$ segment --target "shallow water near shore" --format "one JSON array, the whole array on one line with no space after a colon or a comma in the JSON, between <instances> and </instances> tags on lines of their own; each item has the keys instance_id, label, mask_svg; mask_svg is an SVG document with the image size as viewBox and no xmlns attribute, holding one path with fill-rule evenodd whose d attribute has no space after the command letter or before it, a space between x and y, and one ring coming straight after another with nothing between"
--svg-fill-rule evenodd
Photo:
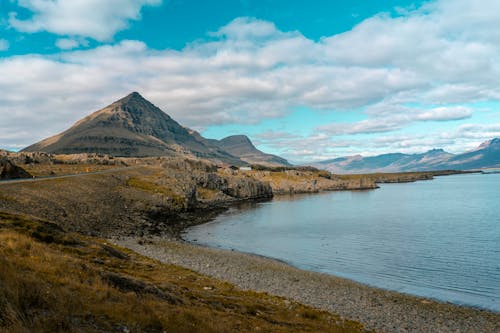
<instances>
[{"instance_id":1,"label":"shallow water near shore","mask_svg":"<svg viewBox=\"0 0 500 333\"><path fill-rule=\"evenodd\" d=\"M433 180L406 184L382 184L380 189L369 191L332 192L313 195L302 195L277 198L270 202L244 205L231 209L211 222L188 229L184 235L186 240L204 245L247 252L279 259L303 269L328 273L377 287L500 312L500 174L469 174L442 177Z\"/></svg>"}]
</instances>

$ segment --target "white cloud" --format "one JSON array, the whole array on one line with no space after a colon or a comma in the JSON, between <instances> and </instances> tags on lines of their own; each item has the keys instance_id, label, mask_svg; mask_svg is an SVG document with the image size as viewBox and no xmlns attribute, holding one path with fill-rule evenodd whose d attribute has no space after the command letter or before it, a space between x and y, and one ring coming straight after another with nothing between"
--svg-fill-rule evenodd
<instances>
[{"instance_id":1,"label":"white cloud","mask_svg":"<svg viewBox=\"0 0 500 333\"><path fill-rule=\"evenodd\" d=\"M209 35L220 37L227 37L228 39L239 40L247 40L250 38L254 39L263 38L261 39L273 38L276 36L277 28L272 22L258 21L248 17L242 17L236 19L229 25L223 27L216 32Z\"/></svg>"},{"instance_id":2,"label":"white cloud","mask_svg":"<svg viewBox=\"0 0 500 333\"><path fill-rule=\"evenodd\" d=\"M423 110L404 106L380 103L370 107L367 113L374 116L364 120L352 123L334 123L318 127L318 130L334 136L356 134L368 134L392 132L398 130L411 123L419 121L449 121L466 119L471 117L473 113L472 109L462 106L458 106L440 107Z\"/></svg>"},{"instance_id":3,"label":"white cloud","mask_svg":"<svg viewBox=\"0 0 500 333\"><path fill-rule=\"evenodd\" d=\"M9 49L10 45L10 44L7 40L3 39L0 39L0 52L3 51L5 51Z\"/></svg>"},{"instance_id":4,"label":"white cloud","mask_svg":"<svg viewBox=\"0 0 500 333\"><path fill-rule=\"evenodd\" d=\"M429 110L421 113L416 116L416 120L429 121L439 121L460 120L470 118L472 115L472 111L469 107L458 106L456 107L440 107Z\"/></svg>"},{"instance_id":5,"label":"white cloud","mask_svg":"<svg viewBox=\"0 0 500 333\"><path fill-rule=\"evenodd\" d=\"M318 130L329 134L335 136L341 135L360 134L367 134L382 133L394 131L400 129L402 125L407 123L408 119L403 116L396 119L394 118L396 117L376 119L378 118L372 118L364 120L354 123L335 123L319 127Z\"/></svg>"},{"instance_id":6,"label":"white cloud","mask_svg":"<svg viewBox=\"0 0 500 333\"><path fill-rule=\"evenodd\" d=\"M68 50L76 48L80 46L81 45L88 45L88 43L84 40L79 40L68 38L60 38L62 39L57 39L55 45L60 49L64 50Z\"/></svg>"},{"instance_id":7,"label":"white cloud","mask_svg":"<svg viewBox=\"0 0 500 333\"><path fill-rule=\"evenodd\" d=\"M17 4L21 7L25 8L32 12L32 17L26 20L18 19L15 12L9 13L9 22L12 27L23 32L31 32L46 31L60 35L65 35L89 37L101 41L110 40L116 32L127 28L129 21L141 19L141 8L144 6L161 4L162 0L108 0L104 1L98 0L16 0Z\"/></svg>"},{"instance_id":8,"label":"white cloud","mask_svg":"<svg viewBox=\"0 0 500 333\"><path fill-rule=\"evenodd\" d=\"M272 23L249 18L239 18L213 33L208 41L198 41L181 50L151 50L141 41L126 41L82 51L69 51L54 55L29 55L0 59L0 112L2 116L0 133L12 127L29 135L19 135L17 141L27 144L62 130L81 117L132 91L138 91L184 125L194 127L233 123L254 124L266 119L281 117L300 105L326 112L362 108L368 118L358 123L324 124L324 136L307 139L309 144L317 144L316 153L333 154L338 138L332 141L331 135L366 133L382 133L403 128L412 122L457 120L469 118L473 111L463 106L470 102L500 100L500 42L497 24L500 20L500 2L488 0L491 10L475 9L486 4L462 0L442 0L411 12L405 17L376 16L364 21L350 31L318 41L310 40L297 31L282 32ZM141 6L156 4L160 1L124 1L130 6L112 6L103 1L34 1L25 0L18 2L35 13L30 21L11 21L27 31L46 30L70 36L86 36L97 39L109 38L129 21L138 18ZM301 144L301 139L287 138L291 148L281 148L291 157L295 151L312 150ZM95 15L78 15L76 8L93 3ZM5 145L6 139L0 138L0 145Z\"/></svg>"}]
</instances>

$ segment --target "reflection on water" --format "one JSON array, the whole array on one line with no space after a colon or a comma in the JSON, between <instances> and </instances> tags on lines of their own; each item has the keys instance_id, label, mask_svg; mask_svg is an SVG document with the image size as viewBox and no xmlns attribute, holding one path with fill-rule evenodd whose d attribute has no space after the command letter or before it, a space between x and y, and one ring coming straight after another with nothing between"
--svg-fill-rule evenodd
<instances>
[{"instance_id":1,"label":"reflection on water","mask_svg":"<svg viewBox=\"0 0 500 333\"><path fill-rule=\"evenodd\" d=\"M185 238L206 245L254 253L279 259L301 268L333 274L378 287L474 306L500 311L500 174L471 174L439 177L434 180L407 184L383 184L380 189L371 191L332 192L315 195L298 195L277 198L270 202L246 204L228 211L213 222L192 228L186 233Z\"/></svg>"}]
</instances>

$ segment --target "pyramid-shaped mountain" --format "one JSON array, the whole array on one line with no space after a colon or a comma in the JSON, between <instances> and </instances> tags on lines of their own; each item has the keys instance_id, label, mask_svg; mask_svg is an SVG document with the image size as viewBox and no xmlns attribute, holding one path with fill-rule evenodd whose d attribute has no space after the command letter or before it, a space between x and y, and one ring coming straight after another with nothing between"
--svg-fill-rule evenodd
<instances>
[{"instance_id":1,"label":"pyramid-shaped mountain","mask_svg":"<svg viewBox=\"0 0 500 333\"><path fill-rule=\"evenodd\" d=\"M230 164L241 165L246 163L216 146L200 136L191 135L191 131L182 126L157 107L145 99L136 91L127 96L77 122L70 128L62 133L41 141L24 149L24 151L39 151L57 154L95 153L107 154L115 156L130 157L162 156L182 152L192 154L198 157L219 160Z\"/></svg>"}]
</instances>

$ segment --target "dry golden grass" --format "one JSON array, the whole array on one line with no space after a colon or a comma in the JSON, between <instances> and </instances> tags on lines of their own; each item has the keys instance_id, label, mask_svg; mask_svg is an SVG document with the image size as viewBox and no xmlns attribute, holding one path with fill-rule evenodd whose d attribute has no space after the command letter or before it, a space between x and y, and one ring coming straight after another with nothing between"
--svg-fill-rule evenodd
<instances>
[{"instance_id":1,"label":"dry golden grass","mask_svg":"<svg viewBox=\"0 0 500 333\"><path fill-rule=\"evenodd\" d=\"M160 194L172 199L174 205L181 207L184 205L185 198L181 195L176 193L172 189L168 187L163 185L159 185L155 183L153 178L149 177L142 177L140 178L136 177L132 177L127 181L127 185L134 188L138 189L151 194Z\"/></svg>"},{"instance_id":2,"label":"dry golden grass","mask_svg":"<svg viewBox=\"0 0 500 333\"><path fill-rule=\"evenodd\" d=\"M110 246L104 241L67 233L54 224L0 212L0 332L141 332L346 332L362 332L362 327L356 323L342 321L336 316L265 294L235 290L232 285L215 280L176 266L164 265L126 250Z\"/></svg>"},{"instance_id":3,"label":"dry golden grass","mask_svg":"<svg viewBox=\"0 0 500 333\"><path fill-rule=\"evenodd\" d=\"M119 165L109 165L87 164L83 163L73 164L52 164L44 163L42 164L30 164L22 165L23 169L24 169L32 175L36 177L41 177L59 175L79 174L84 173L102 171L120 167Z\"/></svg>"},{"instance_id":4,"label":"dry golden grass","mask_svg":"<svg viewBox=\"0 0 500 333\"><path fill-rule=\"evenodd\" d=\"M204 200L212 200L216 197L219 192L219 191L212 189L200 187L198 187L197 190L197 195L199 199Z\"/></svg>"}]
</instances>

